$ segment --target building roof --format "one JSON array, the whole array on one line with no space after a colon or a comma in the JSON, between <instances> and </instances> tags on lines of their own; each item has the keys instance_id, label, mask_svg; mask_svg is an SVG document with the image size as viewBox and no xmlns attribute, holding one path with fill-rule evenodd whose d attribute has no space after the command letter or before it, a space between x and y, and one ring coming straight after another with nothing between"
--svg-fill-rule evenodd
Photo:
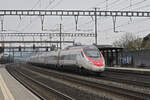
<instances>
[{"instance_id":1,"label":"building roof","mask_svg":"<svg viewBox=\"0 0 150 100\"><path fill-rule=\"evenodd\" d=\"M143 38L142 45L142 47L150 47L150 34L147 35L147 36Z\"/></svg>"},{"instance_id":2,"label":"building roof","mask_svg":"<svg viewBox=\"0 0 150 100\"><path fill-rule=\"evenodd\" d=\"M110 50L115 49L124 49L120 47L115 47L112 45L97 45L96 44L97 48L102 49L103 49L107 50L105 49L109 50L110 48Z\"/></svg>"}]
</instances>

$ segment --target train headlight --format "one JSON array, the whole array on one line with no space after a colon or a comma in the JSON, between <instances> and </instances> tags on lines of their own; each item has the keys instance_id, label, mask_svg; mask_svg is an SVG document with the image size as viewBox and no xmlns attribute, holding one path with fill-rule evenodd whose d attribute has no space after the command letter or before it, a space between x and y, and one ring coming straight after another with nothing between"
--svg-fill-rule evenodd
<instances>
[{"instance_id":1,"label":"train headlight","mask_svg":"<svg viewBox=\"0 0 150 100\"><path fill-rule=\"evenodd\" d=\"M87 61L91 64L94 64L90 61Z\"/></svg>"}]
</instances>

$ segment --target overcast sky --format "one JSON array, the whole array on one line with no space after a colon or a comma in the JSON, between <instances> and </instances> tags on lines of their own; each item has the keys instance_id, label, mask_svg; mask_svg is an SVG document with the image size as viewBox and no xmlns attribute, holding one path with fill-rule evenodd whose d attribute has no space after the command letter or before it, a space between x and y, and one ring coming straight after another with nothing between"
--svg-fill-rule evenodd
<instances>
[{"instance_id":1,"label":"overcast sky","mask_svg":"<svg viewBox=\"0 0 150 100\"><path fill-rule=\"evenodd\" d=\"M1 10L10 9L10 10L17 9L15 10L24 9L32 10L35 9L69 9L80 9L91 10L96 7L98 7L100 11L101 10L116 10L143 11L150 11L150 0L0 0L0 8ZM143 18L117 17L116 26L116 31L118 31L118 33L113 33L113 28L112 17L98 17L98 44L111 44L118 39L124 34L127 33L131 33L139 37L143 37L150 33L150 27L149 29L150 23L150 18ZM75 21L74 17L63 17L62 21L61 18L57 16L55 17L50 16L48 17L44 17L44 29L49 30L48 32L59 32L59 24L62 23L63 27L62 31L65 32L84 32L89 33L94 32L94 22L91 17L79 17L78 24L78 29L81 31L76 31L75 28ZM41 30L41 18L39 17L26 17L22 16L21 18L18 16L5 16L4 19L4 29L8 32L44 32L42 31ZM94 40L93 38L72 38L70 39L74 39L78 42L80 41L86 44L91 44L95 41ZM57 37L52 39L57 40Z\"/></svg>"}]
</instances>

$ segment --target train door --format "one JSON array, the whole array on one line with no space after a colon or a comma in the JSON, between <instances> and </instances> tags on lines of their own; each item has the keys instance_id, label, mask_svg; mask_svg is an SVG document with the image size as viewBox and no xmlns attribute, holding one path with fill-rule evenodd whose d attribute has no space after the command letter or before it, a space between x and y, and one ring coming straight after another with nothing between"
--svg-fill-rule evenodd
<instances>
[{"instance_id":1,"label":"train door","mask_svg":"<svg viewBox=\"0 0 150 100\"><path fill-rule=\"evenodd\" d=\"M83 55L82 51L78 51L78 53L76 59L77 62L76 62L79 67L81 68L82 66L83 59Z\"/></svg>"},{"instance_id":2,"label":"train door","mask_svg":"<svg viewBox=\"0 0 150 100\"><path fill-rule=\"evenodd\" d=\"M57 59L56 64L56 66L60 66L61 60L61 51L57 51L56 56L57 54L57 58L55 59Z\"/></svg>"}]
</instances>

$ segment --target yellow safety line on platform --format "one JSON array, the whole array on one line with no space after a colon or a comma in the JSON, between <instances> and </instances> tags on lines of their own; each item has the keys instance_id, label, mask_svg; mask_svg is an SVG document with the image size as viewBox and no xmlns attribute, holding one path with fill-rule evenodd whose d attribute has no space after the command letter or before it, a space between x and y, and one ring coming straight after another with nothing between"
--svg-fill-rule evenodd
<instances>
[{"instance_id":1,"label":"yellow safety line on platform","mask_svg":"<svg viewBox=\"0 0 150 100\"><path fill-rule=\"evenodd\" d=\"M1 75L0 76L0 87L4 96L4 99L7 100L15 100L13 96L10 91L6 85L6 84Z\"/></svg>"}]
</instances>

